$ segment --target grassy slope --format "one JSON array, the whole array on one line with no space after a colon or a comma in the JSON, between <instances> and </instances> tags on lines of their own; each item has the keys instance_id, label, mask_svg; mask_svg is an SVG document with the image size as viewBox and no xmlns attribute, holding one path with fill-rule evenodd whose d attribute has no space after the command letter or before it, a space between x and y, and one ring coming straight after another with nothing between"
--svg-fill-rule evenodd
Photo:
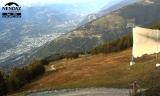
<instances>
[{"instance_id":1,"label":"grassy slope","mask_svg":"<svg viewBox=\"0 0 160 96\"><path fill-rule=\"evenodd\" d=\"M37 90L47 88L66 88L95 87L128 87L128 86L132 81L137 80L138 80L141 85L141 86L145 87L152 86L152 84L156 83L160 83L160 77L158 77L159 69L155 69L154 55L152 56L144 56L143 58L139 59L136 60L137 65L135 65L130 71L129 68L129 63L131 55L131 49L129 49L122 52L112 53L107 55L105 54L82 56L81 57L77 59L69 60L64 59L56 62L51 62L50 65L54 64L57 66L54 66L58 69L57 71L49 72L45 74L37 80L34 81L28 85L24 87L24 90Z\"/></svg>"}]
</instances>

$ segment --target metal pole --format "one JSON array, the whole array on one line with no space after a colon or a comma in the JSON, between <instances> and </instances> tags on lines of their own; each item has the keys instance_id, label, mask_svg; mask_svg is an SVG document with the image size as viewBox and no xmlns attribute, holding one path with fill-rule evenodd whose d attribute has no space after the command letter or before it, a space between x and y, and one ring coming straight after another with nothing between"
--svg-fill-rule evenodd
<instances>
[{"instance_id":1,"label":"metal pole","mask_svg":"<svg viewBox=\"0 0 160 96\"><path fill-rule=\"evenodd\" d=\"M135 26L135 20L133 19L129 20L128 19L128 23L126 27L127 28L132 28L132 36L133 34L133 29ZM134 60L133 51L132 49L132 55L131 59L130 66L133 66L135 64Z\"/></svg>"},{"instance_id":2,"label":"metal pole","mask_svg":"<svg viewBox=\"0 0 160 96\"><path fill-rule=\"evenodd\" d=\"M158 50L159 52L158 48L158 44L159 34L159 30L156 30L156 36L157 34L156 41L157 45L156 46L156 52L157 50L156 55L156 67L157 67L159 63L158 62Z\"/></svg>"},{"instance_id":3,"label":"metal pole","mask_svg":"<svg viewBox=\"0 0 160 96\"><path fill-rule=\"evenodd\" d=\"M157 30L157 44L159 39L159 30ZM158 55L159 51L158 48L158 44L157 45L157 64L158 62Z\"/></svg>"}]
</instances>

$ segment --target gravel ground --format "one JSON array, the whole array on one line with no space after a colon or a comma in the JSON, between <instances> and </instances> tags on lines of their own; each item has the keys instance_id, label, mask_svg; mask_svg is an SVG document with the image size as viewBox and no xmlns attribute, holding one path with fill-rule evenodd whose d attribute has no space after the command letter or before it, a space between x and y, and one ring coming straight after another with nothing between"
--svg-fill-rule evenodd
<instances>
[{"instance_id":1,"label":"gravel ground","mask_svg":"<svg viewBox=\"0 0 160 96\"><path fill-rule=\"evenodd\" d=\"M86 88L84 89L75 89L61 90L47 91L41 92L31 93L28 95L26 96L129 96L129 90L127 89L122 89L106 88Z\"/></svg>"}]
</instances>

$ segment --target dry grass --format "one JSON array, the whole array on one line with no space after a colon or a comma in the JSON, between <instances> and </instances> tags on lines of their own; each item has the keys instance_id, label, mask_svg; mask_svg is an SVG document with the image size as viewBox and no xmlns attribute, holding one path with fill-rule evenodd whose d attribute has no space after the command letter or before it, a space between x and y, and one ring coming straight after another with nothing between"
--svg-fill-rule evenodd
<instances>
[{"instance_id":1,"label":"dry grass","mask_svg":"<svg viewBox=\"0 0 160 96\"><path fill-rule=\"evenodd\" d=\"M114 53L110 54L103 54L95 55L81 56L81 57L77 59L69 60L64 59L56 62L52 62L48 65L51 66L53 63L57 69L56 71L48 72L42 76L42 77L37 80L36 80L24 87L24 90L35 90L47 88L58 88L56 89L63 88L70 88L91 87L128 87L129 84L135 80L138 80L142 87L147 87L151 86L155 83L160 83L160 78L158 75L159 71L160 70L155 68L154 55L152 56L144 56L143 58L137 59L137 65L133 66L130 70L129 68L129 64L131 55L131 49L128 49L128 50L121 52Z\"/></svg>"}]
</instances>

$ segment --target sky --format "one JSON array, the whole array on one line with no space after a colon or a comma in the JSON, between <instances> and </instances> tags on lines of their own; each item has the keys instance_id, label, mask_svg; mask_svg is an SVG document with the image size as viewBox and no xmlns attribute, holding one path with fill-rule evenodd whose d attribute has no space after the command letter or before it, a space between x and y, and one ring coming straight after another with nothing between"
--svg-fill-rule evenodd
<instances>
[{"instance_id":1,"label":"sky","mask_svg":"<svg viewBox=\"0 0 160 96\"><path fill-rule=\"evenodd\" d=\"M11 2L15 2L22 6L34 6L38 4L39 5L55 4L98 4L96 5L101 4L106 5L104 4L108 5L107 4L109 5L111 3L116 3L120 1L123 1L121 0L1 0L0 2L0 6L3 6L7 3L13 1Z\"/></svg>"}]
</instances>

